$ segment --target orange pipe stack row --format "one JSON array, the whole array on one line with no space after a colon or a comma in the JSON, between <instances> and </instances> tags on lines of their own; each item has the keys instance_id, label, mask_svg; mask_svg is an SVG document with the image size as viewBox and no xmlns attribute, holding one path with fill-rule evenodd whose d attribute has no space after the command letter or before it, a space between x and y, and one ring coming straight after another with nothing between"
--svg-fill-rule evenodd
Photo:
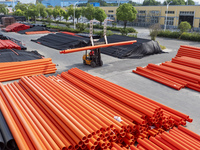
<instances>
[{"instance_id":1,"label":"orange pipe stack row","mask_svg":"<svg viewBox=\"0 0 200 150\"><path fill-rule=\"evenodd\" d=\"M0 40L0 49L16 49L21 50L21 47L15 43L10 40Z\"/></svg>"},{"instance_id":2,"label":"orange pipe stack row","mask_svg":"<svg viewBox=\"0 0 200 150\"><path fill-rule=\"evenodd\" d=\"M91 75L76 68L72 68L67 72L60 73L62 75L45 77L44 75L28 77L22 77L20 81L5 85L0 84L0 101L3 114L14 137L19 149L77 149L93 149L97 148L106 149L110 148L115 149L119 149L121 145L125 149L134 144L137 139L153 134L152 130L149 131L151 125L157 126L158 131L168 130L171 127L181 125L179 124L185 125L187 121L192 122L192 120L189 116L175 110L145 97L103 79Z\"/></svg>"},{"instance_id":3,"label":"orange pipe stack row","mask_svg":"<svg viewBox=\"0 0 200 150\"><path fill-rule=\"evenodd\" d=\"M183 45L181 45L177 53L176 57L185 56L194 58L199 59L200 59L200 48L198 47Z\"/></svg>"},{"instance_id":4,"label":"orange pipe stack row","mask_svg":"<svg viewBox=\"0 0 200 150\"><path fill-rule=\"evenodd\" d=\"M191 150L195 150L200 149L200 135L197 134L187 129L182 126L178 126L178 128L174 127L174 128L169 130L169 134L168 132L164 132L155 136L151 136L149 139L149 141L147 138L141 139L137 139L138 144L137 147L131 146L130 149L133 150L145 150L149 149L154 150L163 150L161 149L168 150L187 150L187 149Z\"/></svg>"},{"instance_id":5,"label":"orange pipe stack row","mask_svg":"<svg viewBox=\"0 0 200 150\"><path fill-rule=\"evenodd\" d=\"M148 66L143 68L141 67L137 67L137 69L132 71L133 72L153 80L166 85L175 89L179 90L182 88L187 87L197 91L200 91L200 59L192 58L193 57L181 56L179 52L179 57L172 58L172 60L161 64L159 65L152 64L148 64ZM200 47L199 50L196 56L200 55ZM190 50L188 50L188 53L190 53Z\"/></svg>"},{"instance_id":6,"label":"orange pipe stack row","mask_svg":"<svg viewBox=\"0 0 200 150\"><path fill-rule=\"evenodd\" d=\"M3 31L10 32L17 32L23 30L29 29L30 27L31 26L19 23L14 23L10 25L9 24L6 28L2 28Z\"/></svg>"},{"instance_id":7,"label":"orange pipe stack row","mask_svg":"<svg viewBox=\"0 0 200 150\"><path fill-rule=\"evenodd\" d=\"M26 61L18 62L12 62L0 63L0 70L1 74L0 78L0 82L12 80L18 79L22 77L23 76L30 76L34 75L43 74L55 73L56 71L56 65L52 63L51 59L50 58L46 58L44 59L39 59Z\"/></svg>"},{"instance_id":8,"label":"orange pipe stack row","mask_svg":"<svg viewBox=\"0 0 200 150\"><path fill-rule=\"evenodd\" d=\"M43 34L52 33L49 31L34 31L30 32L26 32L24 33L28 35L37 34Z\"/></svg>"}]
</instances>

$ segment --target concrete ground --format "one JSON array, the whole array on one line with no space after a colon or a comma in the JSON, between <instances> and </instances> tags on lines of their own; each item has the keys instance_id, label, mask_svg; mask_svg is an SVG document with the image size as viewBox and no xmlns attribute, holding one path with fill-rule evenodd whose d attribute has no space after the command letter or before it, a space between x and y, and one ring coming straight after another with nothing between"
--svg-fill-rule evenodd
<instances>
[{"instance_id":1,"label":"concrete ground","mask_svg":"<svg viewBox=\"0 0 200 150\"><path fill-rule=\"evenodd\" d=\"M92 68L88 66L83 65L82 60L82 56L85 52L79 52L68 54L59 54L59 50L52 49L30 41L32 39L36 39L44 35L22 35L15 33L3 33L3 34L17 39L23 42L28 49L27 51L36 50L47 58L52 58L52 60L57 66L57 72L53 75L59 74L64 71L66 71L74 67L81 69L93 75L98 76L105 79L124 87L149 98L166 105L172 108L188 115L194 119L193 123L188 123L187 128L199 134L200 134L200 96L199 92L186 88L179 91L173 89L136 74L132 73L132 70L139 66L143 67L151 63L158 64L162 62L169 61L175 56L180 45L189 45L196 46L200 47L200 43L196 42L185 41L165 38L157 38L156 40L162 45L167 47L167 53L155 55L148 56L141 59L120 59L116 58L106 55L102 54L102 59L104 63L103 67ZM148 29L140 28L135 28L138 32L138 37L145 38L150 38L148 35L149 32ZM9 82L4 82L5 84Z\"/></svg>"}]
</instances>

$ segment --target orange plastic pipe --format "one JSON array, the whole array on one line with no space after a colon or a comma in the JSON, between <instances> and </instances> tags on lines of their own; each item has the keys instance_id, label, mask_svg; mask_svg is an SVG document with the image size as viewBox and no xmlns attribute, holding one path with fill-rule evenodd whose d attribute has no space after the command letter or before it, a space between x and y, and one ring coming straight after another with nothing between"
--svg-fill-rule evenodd
<instances>
[{"instance_id":1,"label":"orange plastic pipe","mask_svg":"<svg viewBox=\"0 0 200 150\"><path fill-rule=\"evenodd\" d=\"M46 113L46 115L49 114L52 116L47 118L49 118L49 119L53 117L56 121L64 130L67 134L66 136L69 135L71 135L71 137L75 142L81 146L83 143L68 127L68 126L61 121L58 117L58 116L55 115L51 109L46 106L45 103L44 103L40 100L38 96L35 95L35 93L33 93L31 88L30 88L31 86L27 83L25 81L25 83L21 80L23 80L23 77L20 81L20 82L23 86L24 87L26 88L37 101L48 113ZM68 138L69 140L71 139L69 138Z\"/></svg>"},{"instance_id":2,"label":"orange plastic pipe","mask_svg":"<svg viewBox=\"0 0 200 150\"><path fill-rule=\"evenodd\" d=\"M200 141L200 135L197 134L192 131L187 129L187 128L182 127L184 126L178 126L178 129L186 133L196 139Z\"/></svg>"},{"instance_id":3,"label":"orange plastic pipe","mask_svg":"<svg viewBox=\"0 0 200 150\"><path fill-rule=\"evenodd\" d=\"M26 142L22 134L17 126L17 125L14 120L5 103L4 102L4 101L0 95L0 103L2 114L3 114L6 121L13 136L17 144L18 148L23 149L31 149L31 146L30 148L27 142Z\"/></svg>"},{"instance_id":4,"label":"orange plastic pipe","mask_svg":"<svg viewBox=\"0 0 200 150\"><path fill-rule=\"evenodd\" d=\"M79 48L66 50L60 51L60 54L64 54L69 53L82 51L86 50L90 50L100 48L107 48L105 47L117 46L128 45L138 42L135 40L131 41L129 41L121 42L113 43L105 44L94 46L90 46Z\"/></svg>"},{"instance_id":5,"label":"orange plastic pipe","mask_svg":"<svg viewBox=\"0 0 200 150\"><path fill-rule=\"evenodd\" d=\"M160 147L165 150L172 150L172 149L168 147L154 137L152 137L152 136L148 139Z\"/></svg>"},{"instance_id":6,"label":"orange plastic pipe","mask_svg":"<svg viewBox=\"0 0 200 150\"><path fill-rule=\"evenodd\" d=\"M35 104L34 102L33 104L31 99L19 85L17 82L14 82L13 87L19 95L23 100L24 105L26 105L32 112L38 120L43 126L51 136L61 149L63 149L65 146L66 145L68 149L70 149L72 148L69 142L60 132L47 118ZM64 138L64 142L63 140Z\"/></svg>"},{"instance_id":7,"label":"orange plastic pipe","mask_svg":"<svg viewBox=\"0 0 200 150\"><path fill-rule=\"evenodd\" d=\"M1 90L2 90L6 97L9 102L10 103L18 118L20 118L20 121L29 137L33 144L36 149L46 149L42 142L41 143L40 139L33 129L30 124L27 120L24 115L20 110L13 100L11 96L3 85L4 84L0 83Z\"/></svg>"}]
</instances>

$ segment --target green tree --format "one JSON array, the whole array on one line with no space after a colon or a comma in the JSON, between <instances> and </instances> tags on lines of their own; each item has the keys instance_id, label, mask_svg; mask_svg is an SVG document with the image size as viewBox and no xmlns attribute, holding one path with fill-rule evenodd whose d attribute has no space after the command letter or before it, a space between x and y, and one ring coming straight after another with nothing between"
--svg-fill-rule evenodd
<instances>
[{"instance_id":1,"label":"green tree","mask_svg":"<svg viewBox=\"0 0 200 150\"><path fill-rule=\"evenodd\" d=\"M76 17L77 20L77 24L78 22L79 17L80 18L82 14L82 10L84 9L80 8L76 8L75 11L75 19L74 16L74 6L72 5L70 5L67 10L68 15L72 18L73 18L73 24L75 20Z\"/></svg>"},{"instance_id":2,"label":"green tree","mask_svg":"<svg viewBox=\"0 0 200 150\"><path fill-rule=\"evenodd\" d=\"M13 15L20 16L24 16L24 12L21 10L20 9L16 10L13 14Z\"/></svg>"},{"instance_id":3,"label":"green tree","mask_svg":"<svg viewBox=\"0 0 200 150\"><path fill-rule=\"evenodd\" d=\"M32 18L30 19L33 19L35 23L36 20L36 16L37 18L39 16L39 12L36 6L37 5L31 4L30 4L27 11L27 15Z\"/></svg>"},{"instance_id":4,"label":"green tree","mask_svg":"<svg viewBox=\"0 0 200 150\"><path fill-rule=\"evenodd\" d=\"M81 14L84 18L85 16L86 7L81 7Z\"/></svg>"},{"instance_id":5,"label":"green tree","mask_svg":"<svg viewBox=\"0 0 200 150\"><path fill-rule=\"evenodd\" d=\"M100 25L102 25L102 23L106 18L107 16L104 10L98 7L96 7L95 10L95 19L99 21L100 21Z\"/></svg>"},{"instance_id":6,"label":"green tree","mask_svg":"<svg viewBox=\"0 0 200 150\"><path fill-rule=\"evenodd\" d=\"M167 3L170 3L170 5L185 5L185 1L183 0L167 0ZM162 4L166 5L166 1ZM172 3L169 2L173 1L172 2Z\"/></svg>"},{"instance_id":7,"label":"green tree","mask_svg":"<svg viewBox=\"0 0 200 150\"><path fill-rule=\"evenodd\" d=\"M87 4L87 6L85 10L85 14L84 12L85 17L89 20L93 20L95 17L95 7L94 9L93 5L89 4Z\"/></svg>"},{"instance_id":8,"label":"green tree","mask_svg":"<svg viewBox=\"0 0 200 150\"><path fill-rule=\"evenodd\" d=\"M55 7L53 10L53 16L55 20L58 16L61 16L60 12L60 8L59 7Z\"/></svg>"},{"instance_id":9,"label":"green tree","mask_svg":"<svg viewBox=\"0 0 200 150\"><path fill-rule=\"evenodd\" d=\"M51 17L53 13L53 9L51 8L46 8L46 10L48 17Z\"/></svg>"},{"instance_id":10,"label":"green tree","mask_svg":"<svg viewBox=\"0 0 200 150\"><path fill-rule=\"evenodd\" d=\"M184 21L180 23L178 27L179 28L181 33L188 31L190 28L191 30L191 25L186 21Z\"/></svg>"},{"instance_id":11,"label":"green tree","mask_svg":"<svg viewBox=\"0 0 200 150\"><path fill-rule=\"evenodd\" d=\"M131 22L135 20L136 18L137 11L131 4L125 3L121 5L117 8L117 11L116 15L118 20L124 21L124 27L125 29L128 21L129 21Z\"/></svg>"},{"instance_id":12,"label":"green tree","mask_svg":"<svg viewBox=\"0 0 200 150\"><path fill-rule=\"evenodd\" d=\"M60 9L60 20L61 22L61 18L66 16L64 15L68 12L64 11L66 10Z\"/></svg>"},{"instance_id":13,"label":"green tree","mask_svg":"<svg viewBox=\"0 0 200 150\"><path fill-rule=\"evenodd\" d=\"M74 18L75 20L74 15L74 10L73 5L70 5L67 9L68 18L70 16L72 19L73 17L73 24L74 22Z\"/></svg>"},{"instance_id":14,"label":"green tree","mask_svg":"<svg viewBox=\"0 0 200 150\"><path fill-rule=\"evenodd\" d=\"M192 0L188 0L188 5L195 5L195 2ZM187 1L185 3L187 6Z\"/></svg>"},{"instance_id":15,"label":"green tree","mask_svg":"<svg viewBox=\"0 0 200 150\"><path fill-rule=\"evenodd\" d=\"M16 6L15 4L15 10L18 10L19 9L24 12L27 11L29 5L27 4L23 4L20 2L18 2Z\"/></svg>"},{"instance_id":16,"label":"green tree","mask_svg":"<svg viewBox=\"0 0 200 150\"><path fill-rule=\"evenodd\" d=\"M3 15L8 14L8 9L5 7L8 7L4 4L0 4L0 13L1 13L5 14Z\"/></svg>"},{"instance_id":17,"label":"green tree","mask_svg":"<svg viewBox=\"0 0 200 150\"><path fill-rule=\"evenodd\" d=\"M77 20L77 22L78 24L78 20L81 16L82 12L80 8L76 8L75 11L75 17Z\"/></svg>"},{"instance_id":18,"label":"green tree","mask_svg":"<svg viewBox=\"0 0 200 150\"><path fill-rule=\"evenodd\" d=\"M43 18L47 17L46 7L42 4L41 3L37 3L36 6L37 9L39 13L39 17L40 16Z\"/></svg>"},{"instance_id":19,"label":"green tree","mask_svg":"<svg viewBox=\"0 0 200 150\"><path fill-rule=\"evenodd\" d=\"M143 6L148 6L161 5L161 2L154 0L144 0L143 2Z\"/></svg>"}]
</instances>

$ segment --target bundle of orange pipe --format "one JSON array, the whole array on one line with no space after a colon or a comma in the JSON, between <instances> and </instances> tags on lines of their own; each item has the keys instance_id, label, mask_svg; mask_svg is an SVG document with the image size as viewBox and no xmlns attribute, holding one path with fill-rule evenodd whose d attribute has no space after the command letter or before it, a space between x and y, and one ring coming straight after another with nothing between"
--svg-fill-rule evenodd
<instances>
[{"instance_id":1,"label":"bundle of orange pipe","mask_svg":"<svg viewBox=\"0 0 200 150\"><path fill-rule=\"evenodd\" d=\"M170 61L163 63L159 65L152 64L148 64L148 66L143 68L141 67L137 67L136 70L131 71L135 73L143 76L158 82L166 85L172 88L179 90L182 88L187 87L197 91L200 91L200 60L195 58L191 57L191 55L182 55L181 51L183 47L192 48L189 46L182 46L181 47L178 52L177 56L181 56L179 57L172 58L172 61ZM200 48L196 48L197 53L195 54L196 56L200 55ZM190 54L190 50L188 50L187 54Z\"/></svg>"},{"instance_id":2,"label":"bundle of orange pipe","mask_svg":"<svg viewBox=\"0 0 200 150\"><path fill-rule=\"evenodd\" d=\"M132 41L119 42L115 43L104 44L95 46L91 46L83 47L79 48L71 49L60 51L60 54L64 54L76 52L82 51L95 49L100 48L107 48L105 47L117 46L128 45L138 42L136 40L132 40Z\"/></svg>"},{"instance_id":3,"label":"bundle of orange pipe","mask_svg":"<svg viewBox=\"0 0 200 150\"><path fill-rule=\"evenodd\" d=\"M12 41L10 40L0 40L0 49L16 49L21 50L21 47Z\"/></svg>"},{"instance_id":4,"label":"bundle of orange pipe","mask_svg":"<svg viewBox=\"0 0 200 150\"><path fill-rule=\"evenodd\" d=\"M187 150L187 149L191 150L195 150L200 149L200 135L197 134L187 129L182 126L178 126L178 128L174 127L174 128L169 130L169 134L168 132L164 132L157 135L153 136L150 137L149 140L147 138L141 139L142 138L137 139L138 144L137 147L133 146L130 146L130 149L133 150L145 149L158 150L163 150L161 149L170 150L179 150L179 149L183 150Z\"/></svg>"},{"instance_id":5,"label":"bundle of orange pipe","mask_svg":"<svg viewBox=\"0 0 200 150\"><path fill-rule=\"evenodd\" d=\"M39 59L26 61L18 62L12 62L0 63L0 70L1 74L0 78L0 82L5 81L7 81L21 78L23 76L30 76L34 75L43 74L55 73L56 71L56 65L52 63L52 62L50 58L46 58L44 59Z\"/></svg>"},{"instance_id":6,"label":"bundle of orange pipe","mask_svg":"<svg viewBox=\"0 0 200 150\"><path fill-rule=\"evenodd\" d=\"M194 58L199 59L200 59L200 48L198 47L183 45L181 45L177 53L176 57L185 56Z\"/></svg>"},{"instance_id":7,"label":"bundle of orange pipe","mask_svg":"<svg viewBox=\"0 0 200 150\"><path fill-rule=\"evenodd\" d=\"M36 34L43 34L52 33L49 31L33 31L29 32L25 32L25 34L29 35Z\"/></svg>"},{"instance_id":8,"label":"bundle of orange pipe","mask_svg":"<svg viewBox=\"0 0 200 150\"><path fill-rule=\"evenodd\" d=\"M134 144L138 138L145 138L158 132L162 132L174 126L185 125L187 121L192 122L189 116L175 110L124 88L103 79L91 75L76 68L62 73L56 77L54 76L45 77L44 75L28 77L22 77L20 81L12 83L6 85L0 84L0 99L1 109L4 116L19 148L20 149L92 149L107 149L111 148L115 150L120 148L121 146L125 149ZM149 130L153 124L157 130Z\"/></svg>"}]
</instances>

